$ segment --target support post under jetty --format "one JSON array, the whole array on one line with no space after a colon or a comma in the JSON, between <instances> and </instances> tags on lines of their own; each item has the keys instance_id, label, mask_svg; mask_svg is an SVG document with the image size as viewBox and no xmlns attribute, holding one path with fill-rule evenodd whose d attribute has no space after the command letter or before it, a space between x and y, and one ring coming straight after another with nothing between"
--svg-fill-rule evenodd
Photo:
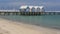
<instances>
[{"instance_id":1,"label":"support post under jetty","mask_svg":"<svg viewBox=\"0 0 60 34\"><path fill-rule=\"evenodd\" d=\"M32 16L43 15L60 15L60 12L0 12L0 15L21 15Z\"/></svg>"},{"instance_id":2,"label":"support post under jetty","mask_svg":"<svg viewBox=\"0 0 60 34\"><path fill-rule=\"evenodd\" d=\"M60 12L21 12L20 11L21 15L26 15L30 16L35 15L33 16L38 15L60 15Z\"/></svg>"},{"instance_id":3,"label":"support post under jetty","mask_svg":"<svg viewBox=\"0 0 60 34\"><path fill-rule=\"evenodd\" d=\"M21 15L26 15L30 16L35 15L41 15L41 12L21 12Z\"/></svg>"}]
</instances>

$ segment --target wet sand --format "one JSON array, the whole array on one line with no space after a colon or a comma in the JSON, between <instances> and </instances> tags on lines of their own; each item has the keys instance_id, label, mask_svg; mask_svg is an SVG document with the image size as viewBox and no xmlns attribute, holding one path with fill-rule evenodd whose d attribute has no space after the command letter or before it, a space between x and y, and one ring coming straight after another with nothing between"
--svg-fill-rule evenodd
<instances>
[{"instance_id":1,"label":"wet sand","mask_svg":"<svg viewBox=\"0 0 60 34\"><path fill-rule=\"evenodd\" d=\"M12 21L0 18L0 34L60 34L60 30L57 30L48 28L42 27L38 27L34 25L32 25L24 24L20 22L21 23L14 21Z\"/></svg>"}]
</instances>

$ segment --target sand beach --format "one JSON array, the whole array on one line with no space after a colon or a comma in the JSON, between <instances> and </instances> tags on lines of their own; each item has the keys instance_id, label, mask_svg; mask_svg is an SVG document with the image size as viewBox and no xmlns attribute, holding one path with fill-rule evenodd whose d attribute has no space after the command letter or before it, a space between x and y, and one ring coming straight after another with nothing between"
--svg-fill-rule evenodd
<instances>
[{"instance_id":1,"label":"sand beach","mask_svg":"<svg viewBox=\"0 0 60 34\"><path fill-rule=\"evenodd\" d=\"M47 28L43 27L38 27L34 25L24 24L20 22L20 23L15 21L11 21L6 19L0 18L0 34L60 34L60 30L52 29Z\"/></svg>"}]
</instances>

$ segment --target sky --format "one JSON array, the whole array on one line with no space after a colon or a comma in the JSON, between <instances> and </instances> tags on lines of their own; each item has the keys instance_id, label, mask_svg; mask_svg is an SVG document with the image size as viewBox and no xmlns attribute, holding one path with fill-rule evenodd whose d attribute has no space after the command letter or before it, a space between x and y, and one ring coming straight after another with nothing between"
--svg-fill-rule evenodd
<instances>
[{"instance_id":1,"label":"sky","mask_svg":"<svg viewBox=\"0 0 60 34\"><path fill-rule=\"evenodd\" d=\"M48 11L60 11L60 0L0 0L0 9L8 10L7 9L9 10L14 9L19 10L19 7L23 5L27 5L40 6L44 6L45 10Z\"/></svg>"}]
</instances>

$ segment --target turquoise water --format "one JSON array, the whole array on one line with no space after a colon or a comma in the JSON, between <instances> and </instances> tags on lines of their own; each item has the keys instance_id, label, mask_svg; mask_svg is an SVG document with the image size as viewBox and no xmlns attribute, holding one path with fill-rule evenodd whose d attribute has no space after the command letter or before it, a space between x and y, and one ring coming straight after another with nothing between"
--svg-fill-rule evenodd
<instances>
[{"instance_id":1,"label":"turquoise water","mask_svg":"<svg viewBox=\"0 0 60 34\"><path fill-rule=\"evenodd\" d=\"M13 16L12 15L10 16L0 16L2 18L8 19L11 20L17 21L29 24L31 24L39 26L43 26L46 27L44 26L49 27L60 28L60 15L56 15L50 16L52 15L48 16L49 15L45 16L15 16L17 15Z\"/></svg>"}]
</instances>

